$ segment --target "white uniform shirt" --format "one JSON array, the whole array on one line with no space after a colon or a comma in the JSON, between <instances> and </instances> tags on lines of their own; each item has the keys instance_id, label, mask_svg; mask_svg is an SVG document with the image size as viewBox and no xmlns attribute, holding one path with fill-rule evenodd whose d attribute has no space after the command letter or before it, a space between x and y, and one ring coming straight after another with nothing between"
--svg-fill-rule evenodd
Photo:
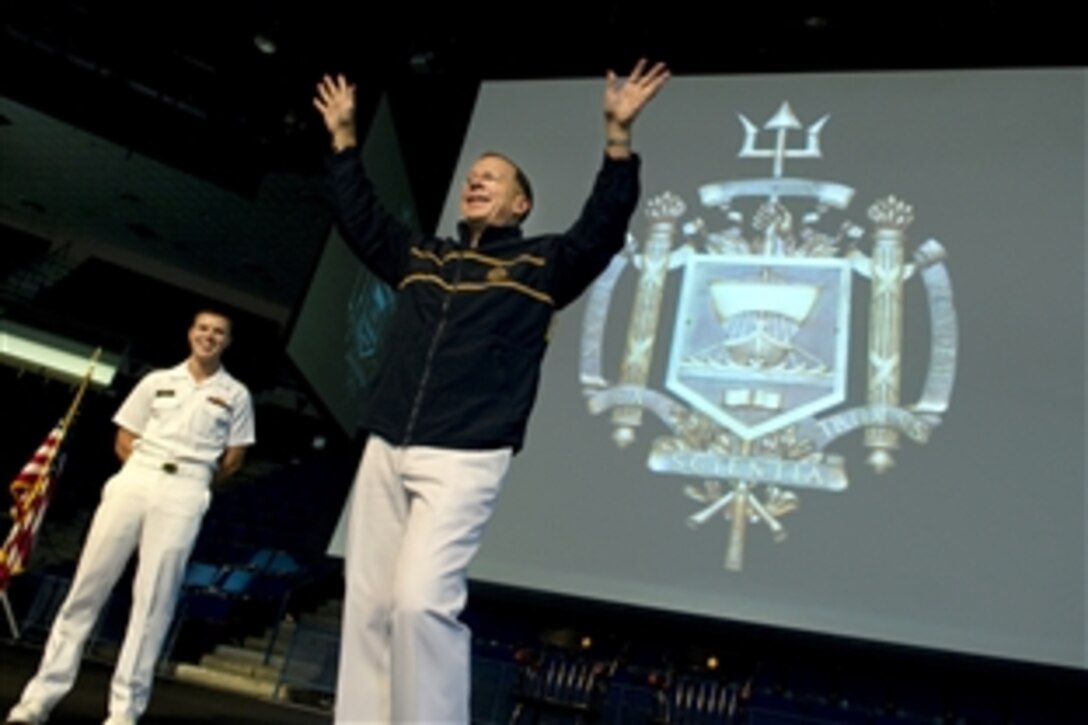
<instances>
[{"instance_id":1,"label":"white uniform shirt","mask_svg":"<svg viewBox=\"0 0 1088 725\"><path fill-rule=\"evenodd\" d=\"M226 448L250 445L256 441L251 396L246 386L228 374L222 364L213 375L197 383L184 362L172 368L153 371L140 380L115 414L113 422L139 436L134 444L133 455L150 458L157 462L173 461L180 463L208 464L213 472Z\"/></svg>"}]
</instances>

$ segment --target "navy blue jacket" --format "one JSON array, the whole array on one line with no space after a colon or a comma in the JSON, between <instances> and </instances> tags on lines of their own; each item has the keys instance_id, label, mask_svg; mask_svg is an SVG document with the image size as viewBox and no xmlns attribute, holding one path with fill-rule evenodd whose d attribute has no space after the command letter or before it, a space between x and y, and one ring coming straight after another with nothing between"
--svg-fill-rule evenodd
<instances>
[{"instance_id":1,"label":"navy blue jacket","mask_svg":"<svg viewBox=\"0 0 1088 725\"><path fill-rule=\"evenodd\" d=\"M520 448L537 389L553 315L578 297L606 267L625 242L627 226L639 198L639 158L604 161L579 218L566 233L524 237L518 227L488 227L474 249L469 247L466 226L459 224L457 240L415 233L380 206L355 148L328 157L328 180L341 234L361 261L375 274L398 291L394 316L387 328L386 352L361 424L393 445L422 445L461 449Z\"/></svg>"}]
</instances>

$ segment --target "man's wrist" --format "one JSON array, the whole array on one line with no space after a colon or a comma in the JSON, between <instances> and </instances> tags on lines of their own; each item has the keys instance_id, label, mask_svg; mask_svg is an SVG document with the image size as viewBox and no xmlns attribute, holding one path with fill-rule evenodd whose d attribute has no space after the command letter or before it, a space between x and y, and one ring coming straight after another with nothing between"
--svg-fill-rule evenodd
<instances>
[{"instance_id":1,"label":"man's wrist","mask_svg":"<svg viewBox=\"0 0 1088 725\"><path fill-rule=\"evenodd\" d=\"M605 135L605 154L609 157L616 160L621 160L629 157L632 153L631 149L632 141L629 129L625 127L612 124L607 125Z\"/></svg>"},{"instance_id":2,"label":"man's wrist","mask_svg":"<svg viewBox=\"0 0 1088 725\"><path fill-rule=\"evenodd\" d=\"M357 145L357 138L354 130L342 129L334 133L332 137L332 146L335 152L340 152L346 149Z\"/></svg>"},{"instance_id":3,"label":"man's wrist","mask_svg":"<svg viewBox=\"0 0 1088 725\"><path fill-rule=\"evenodd\" d=\"M605 151L611 156L620 157L630 154L632 140L631 131L629 125L619 123L613 119L607 117L605 125Z\"/></svg>"}]
</instances>

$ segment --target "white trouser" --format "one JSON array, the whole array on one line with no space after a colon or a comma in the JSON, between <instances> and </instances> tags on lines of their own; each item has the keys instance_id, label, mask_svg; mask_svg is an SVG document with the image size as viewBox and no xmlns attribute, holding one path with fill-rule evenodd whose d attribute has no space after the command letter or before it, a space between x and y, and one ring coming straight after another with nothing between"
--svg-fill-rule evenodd
<instances>
[{"instance_id":1,"label":"white trouser","mask_svg":"<svg viewBox=\"0 0 1088 725\"><path fill-rule=\"evenodd\" d=\"M470 451L418 446L394 447L374 435L369 438L354 484L346 544L346 590L335 715L336 723L469 723L470 633L458 617L467 602L466 568L477 551L512 455L511 449Z\"/></svg>"},{"instance_id":2,"label":"white trouser","mask_svg":"<svg viewBox=\"0 0 1088 725\"><path fill-rule=\"evenodd\" d=\"M134 551L139 548L130 618L111 684L108 712L115 718L137 720L146 708L152 686L155 666L170 624L191 551L210 500L207 472L184 470L173 474L131 461L105 484L70 590L55 619L36 675L26 686L16 710L47 714L75 683L84 645L109 595Z\"/></svg>"}]
</instances>

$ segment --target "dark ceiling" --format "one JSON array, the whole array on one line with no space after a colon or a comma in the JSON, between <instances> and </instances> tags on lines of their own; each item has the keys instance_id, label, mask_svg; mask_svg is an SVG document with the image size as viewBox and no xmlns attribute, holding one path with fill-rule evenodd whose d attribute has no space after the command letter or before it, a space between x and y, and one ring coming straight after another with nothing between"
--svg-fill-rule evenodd
<instances>
[{"instance_id":1,"label":"dark ceiling","mask_svg":"<svg viewBox=\"0 0 1088 725\"><path fill-rule=\"evenodd\" d=\"M610 65L623 69L640 53L667 60L677 73L715 73L811 70L1075 64L1085 56L1077 3L984 1L887 3L832 3L819 0L721 4L685 1L646 5L630 2L502 2L446 3L252 2L117 3L82 0L39 0L5 4L1 93L88 131L250 197L270 170L315 171L324 138L310 103L316 79L329 70L349 73L370 97L389 90L400 104L394 111L403 127L411 172L452 154L479 79L596 76ZM446 180L441 175L416 173L425 219L440 200ZM261 52L261 43L274 44L274 53Z\"/></svg>"},{"instance_id":2,"label":"dark ceiling","mask_svg":"<svg viewBox=\"0 0 1088 725\"><path fill-rule=\"evenodd\" d=\"M765 3L499 2L456 4L309 2L216 2L138 3L38 0L4 3L0 12L0 275L17 271L63 243L92 249L69 265L74 268L32 304L142 343L144 359L163 365L184 352L161 327L164 315L183 318L196 298L220 296L246 319L253 339L238 361L266 389L282 385L282 375L264 361L281 347L283 330L331 223L320 194L319 173L326 137L310 101L321 73L344 72L359 84L363 116L387 93L424 227L436 223L478 84L489 79L600 76L608 66L623 71L640 55L667 60L676 74L1077 65L1083 63L1085 42L1077 3L989 1L886 3L779 2Z\"/></svg>"}]
</instances>

